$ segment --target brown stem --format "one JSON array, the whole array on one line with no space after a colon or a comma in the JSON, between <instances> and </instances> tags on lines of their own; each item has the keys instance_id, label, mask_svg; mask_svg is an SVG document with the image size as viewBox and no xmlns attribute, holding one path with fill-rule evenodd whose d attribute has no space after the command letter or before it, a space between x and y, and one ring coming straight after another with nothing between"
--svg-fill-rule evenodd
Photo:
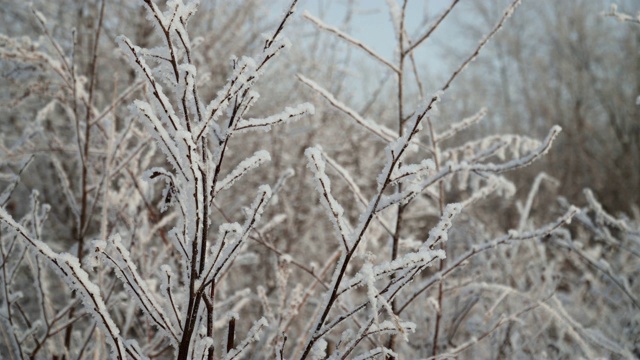
<instances>
[{"instance_id":1,"label":"brown stem","mask_svg":"<svg viewBox=\"0 0 640 360\"><path fill-rule=\"evenodd\" d=\"M432 349L432 356L436 356L437 352L437 343L439 335L440 325L442 314L442 307L444 288L441 280L438 287L438 296L437 300L438 306L436 313L435 327L434 331ZM436 172L440 172L440 150L436 138L436 134L430 117L427 117L427 122L430 134L432 147L432 152L434 155L434 159ZM439 188L439 194L438 201L440 216L442 216L444 211L445 196L444 187L444 183L442 180L438 182ZM444 268L444 259L439 259L439 272ZM444 243L440 243L440 248L446 251Z\"/></svg>"},{"instance_id":2,"label":"brown stem","mask_svg":"<svg viewBox=\"0 0 640 360\"><path fill-rule=\"evenodd\" d=\"M233 350L234 346L235 328L235 319L236 318L232 317L229 319L228 328L227 343L226 347L227 353L228 353Z\"/></svg>"},{"instance_id":3,"label":"brown stem","mask_svg":"<svg viewBox=\"0 0 640 360\"><path fill-rule=\"evenodd\" d=\"M401 138L404 134L404 117L403 110L404 106L403 97L403 88L404 66L405 55L404 50L405 20L406 9L408 1L404 0L402 7L402 11L400 19L400 26L398 30L398 34L399 72L397 73L398 79L398 88L397 92L398 96L398 133ZM392 249L391 262L397 258L400 238L403 214L406 207L403 205L399 205L396 220L396 224L392 242ZM395 335L390 335L387 345L387 349L394 350ZM400 181L397 186L397 192L402 193L403 187ZM394 314L397 305L395 299L391 305ZM391 280L393 281L395 274L393 274Z\"/></svg>"},{"instance_id":4,"label":"brown stem","mask_svg":"<svg viewBox=\"0 0 640 360\"><path fill-rule=\"evenodd\" d=\"M207 336L213 340L214 334L214 313L215 291L215 279L210 288L210 296L208 299L205 295L204 299L206 304L207 310ZM215 347L212 345L209 349L207 360L214 360L214 355Z\"/></svg>"}]
</instances>

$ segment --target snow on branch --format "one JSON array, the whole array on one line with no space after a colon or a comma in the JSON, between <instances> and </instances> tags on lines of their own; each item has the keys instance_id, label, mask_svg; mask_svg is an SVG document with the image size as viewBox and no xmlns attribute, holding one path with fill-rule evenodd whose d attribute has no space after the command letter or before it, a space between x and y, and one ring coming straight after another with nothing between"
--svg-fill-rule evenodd
<instances>
[{"instance_id":1,"label":"snow on branch","mask_svg":"<svg viewBox=\"0 0 640 360\"><path fill-rule=\"evenodd\" d=\"M434 246L439 242L445 242L448 238L448 232L452 225L452 220L462 211L462 206L457 203L447 205L439 222L435 227L431 229L429 236L423 243L418 251L408 253L398 258L386 263L374 266L371 271L370 276L376 279L387 276L399 271L404 271L430 265L434 260L446 258L445 252L440 249L433 250ZM365 273L360 272L347 283L342 286L338 294L341 294L352 288L360 286L366 280Z\"/></svg>"},{"instance_id":2,"label":"snow on branch","mask_svg":"<svg viewBox=\"0 0 640 360\"><path fill-rule=\"evenodd\" d=\"M370 274L361 271L341 287L337 294L340 295L352 289L356 288L365 284L367 280L367 276L370 276L377 280L395 273L411 271L417 269L422 269L433 264L435 260L447 258L443 249L430 250L428 247L422 246L419 251L411 252L404 255L389 262L373 266Z\"/></svg>"},{"instance_id":3,"label":"snow on branch","mask_svg":"<svg viewBox=\"0 0 640 360\"><path fill-rule=\"evenodd\" d=\"M325 152L321 150L323 157L330 166L342 177L361 204L365 207L367 206L368 202L357 183L346 169L339 164L333 159ZM390 234L392 234L391 226L382 216L378 216L378 214L375 214L376 219L383 228Z\"/></svg>"},{"instance_id":4,"label":"snow on branch","mask_svg":"<svg viewBox=\"0 0 640 360\"><path fill-rule=\"evenodd\" d=\"M555 186L559 186L559 181L544 172L540 172L534 180L524 205L518 204L518 209L520 213L520 218L518 227L518 231L524 230L528 220L533 204L534 199L537 194L543 179L546 180Z\"/></svg>"},{"instance_id":5,"label":"snow on branch","mask_svg":"<svg viewBox=\"0 0 640 360\"><path fill-rule=\"evenodd\" d=\"M234 58L233 63L234 72L225 85L217 94L216 98L209 103L206 108L204 117L205 121L198 125L194 132L196 141L198 139L212 127L215 133L220 133L216 120L221 114L224 109L228 108L230 102L234 97L239 96L241 102L249 100L241 115L249 108L251 101L256 99L255 92L249 91L263 71L263 66L277 55L279 51L289 46L288 40L279 38L269 47L265 49L263 53L258 56L258 60L246 56L238 60ZM309 104L305 103L293 108L286 108L283 113L264 119L252 119L244 121L239 128L233 127L237 130L246 130L256 127L261 128L270 126L287 120L291 118L295 120L301 116L308 113L313 114L313 106Z\"/></svg>"},{"instance_id":6,"label":"snow on branch","mask_svg":"<svg viewBox=\"0 0 640 360\"><path fill-rule=\"evenodd\" d=\"M394 323L393 321L386 320L386 321L376 324L371 325L368 331L365 336L369 336L381 334L395 334L400 333L405 335L411 332L411 333L415 332L416 327L416 323L406 321Z\"/></svg>"},{"instance_id":7,"label":"snow on branch","mask_svg":"<svg viewBox=\"0 0 640 360\"><path fill-rule=\"evenodd\" d=\"M160 267L160 271L162 275L162 281L160 291L163 296L168 302L171 306L172 313L179 328L182 330L182 320L178 309L176 303L175 295L173 294L172 289L175 286L174 281L175 275L172 270L170 266L165 264Z\"/></svg>"},{"instance_id":8,"label":"snow on branch","mask_svg":"<svg viewBox=\"0 0 640 360\"><path fill-rule=\"evenodd\" d=\"M435 141L437 144L443 140L450 138L454 136L461 131L479 122L486 116L487 110L486 108L481 108L477 113L457 123L452 124L447 130L437 135Z\"/></svg>"},{"instance_id":9,"label":"snow on branch","mask_svg":"<svg viewBox=\"0 0 640 360\"><path fill-rule=\"evenodd\" d=\"M290 17L294 14L298 0L293 0L292 2L275 32L265 41L265 45L263 51L265 51L271 47L279 36L285 25Z\"/></svg>"},{"instance_id":10,"label":"snow on branch","mask_svg":"<svg viewBox=\"0 0 640 360\"><path fill-rule=\"evenodd\" d=\"M590 208L595 212L595 219L597 224L606 224L611 225L618 228L623 231L628 232L630 231L630 227L628 225L624 220L616 218L608 213L603 209L602 205L595 197L592 190L587 188L583 191L584 193Z\"/></svg>"},{"instance_id":11,"label":"snow on branch","mask_svg":"<svg viewBox=\"0 0 640 360\"><path fill-rule=\"evenodd\" d=\"M354 357L354 360L364 360L384 358L387 359L398 359L399 357L397 353L387 348L383 347L380 347L367 351Z\"/></svg>"},{"instance_id":12,"label":"snow on branch","mask_svg":"<svg viewBox=\"0 0 640 360\"><path fill-rule=\"evenodd\" d=\"M375 214L381 212L390 207L394 205L403 205L407 203L415 197L421 193L421 189L417 184L412 184L401 192L395 193L392 195L383 195L377 205L375 210Z\"/></svg>"},{"instance_id":13,"label":"snow on branch","mask_svg":"<svg viewBox=\"0 0 640 360\"><path fill-rule=\"evenodd\" d=\"M401 335L408 342L408 332L415 332L416 327L415 323L401 321L395 314L390 313L391 320L387 320L379 324L375 323L375 316L371 315L367 321L360 328L358 332L350 341L346 343L342 349L336 349L335 358L347 359L351 353L355 350L359 343L360 343L367 338L374 335L384 334ZM388 304L389 300L381 297L384 301L384 304ZM372 309L377 313L380 309Z\"/></svg>"},{"instance_id":14,"label":"snow on branch","mask_svg":"<svg viewBox=\"0 0 640 360\"><path fill-rule=\"evenodd\" d=\"M420 185L421 192L436 182L449 175L456 173L467 172L485 173L490 173L497 174L517 169L531 164L549 151L554 140L562 129L558 126L553 126L546 138L542 142L538 142L538 146L527 154L521 157L498 164L490 163L470 163L466 160L462 161L458 163L451 160L436 173L421 181ZM500 148L506 146L505 142L500 140L498 136ZM494 146L490 149L496 149Z\"/></svg>"},{"instance_id":15,"label":"snow on branch","mask_svg":"<svg viewBox=\"0 0 640 360\"><path fill-rule=\"evenodd\" d=\"M446 242L448 239L448 231L452 225L452 220L461 212L462 208L461 204L453 203L446 206L442 215L439 223L435 227L430 230L428 238L422 246L422 248L433 248L437 244L441 242Z\"/></svg>"},{"instance_id":16,"label":"snow on branch","mask_svg":"<svg viewBox=\"0 0 640 360\"><path fill-rule=\"evenodd\" d=\"M431 159L426 159L417 164L403 165L393 171L389 180L389 184L394 184L401 181L408 182L419 180L424 174L434 170L436 167L434 161Z\"/></svg>"},{"instance_id":17,"label":"snow on branch","mask_svg":"<svg viewBox=\"0 0 640 360\"><path fill-rule=\"evenodd\" d=\"M232 360L238 358L242 353L252 342L256 342L260 340L260 336L264 327L269 327L268 321L263 317L254 323L247 335L245 339L237 346L227 353L224 359L227 360Z\"/></svg>"},{"instance_id":18,"label":"snow on branch","mask_svg":"<svg viewBox=\"0 0 640 360\"><path fill-rule=\"evenodd\" d=\"M191 64L181 64L179 67L181 83L179 84L181 89L182 114L185 118L186 130L191 131L191 126L190 114L197 115L200 122L202 112L198 98L196 95L197 91L196 82L197 71L195 66Z\"/></svg>"},{"instance_id":19,"label":"snow on branch","mask_svg":"<svg viewBox=\"0 0 640 360\"><path fill-rule=\"evenodd\" d=\"M308 159L308 166L313 173L316 181L316 189L320 195L320 200L334 226L335 230L342 240L345 250L349 250L348 240L350 229L349 225L344 217L344 210L331 193L331 183L326 173L326 165L320 149L316 147L311 147L304 151Z\"/></svg>"},{"instance_id":20,"label":"snow on branch","mask_svg":"<svg viewBox=\"0 0 640 360\"><path fill-rule=\"evenodd\" d=\"M618 11L617 3L616 5L615 3L610 5L610 9L609 12L604 12L602 15L616 18L619 22L628 22L640 24L640 12L634 17L628 14L621 12Z\"/></svg>"},{"instance_id":21,"label":"snow on branch","mask_svg":"<svg viewBox=\"0 0 640 360\"><path fill-rule=\"evenodd\" d=\"M445 268L432 275L430 278L415 286L416 290L410 295L407 298L403 305L398 307L398 315L422 293L459 267L466 261L477 254L497 247L498 246L511 243L515 241L521 241L543 237L552 233L564 225L570 223L573 218L581 211L572 205L566 212L555 221L537 229L526 232L518 232L512 229L506 234L493 240L471 246L472 248L456 258L448 261Z\"/></svg>"},{"instance_id":22,"label":"snow on branch","mask_svg":"<svg viewBox=\"0 0 640 360\"><path fill-rule=\"evenodd\" d=\"M242 233L242 228L240 224L236 223L226 223L219 226L217 240L215 246L211 248L211 254L207 257L207 262L204 267L205 270L196 284L198 288L202 288L202 284L206 284L211 280L210 275L220 259L223 263L219 264L218 268L222 268L227 260L226 256L233 256L234 254L228 250L235 248L235 242L239 240ZM224 250L225 252L222 258L220 257Z\"/></svg>"},{"instance_id":23,"label":"snow on branch","mask_svg":"<svg viewBox=\"0 0 640 360\"><path fill-rule=\"evenodd\" d=\"M172 69L173 73L163 71L163 75L170 84L172 80L171 74L173 77L174 83L178 84L180 80L178 52L178 48L174 42L174 37L177 37L184 48L183 49L186 53L187 61L191 63L190 54L190 41L185 27L189 19L195 12L197 5L195 2L190 2L186 6L182 0L175 0L167 2L167 11L163 13L160 10L151 0L144 0L146 7L149 12L148 20L151 20L157 30L159 30L159 35L165 39L165 49L167 53L166 60Z\"/></svg>"},{"instance_id":24,"label":"snow on branch","mask_svg":"<svg viewBox=\"0 0 640 360\"><path fill-rule=\"evenodd\" d=\"M196 127L194 132L196 135L196 141L206 133L212 127L215 132L220 132L219 126L216 121L223 111L229 107L232 98L246 88L251 87L255 79L257 65L255 60L249 57L243 56L240 60L233 59L233 73L222 89L218 91L216 97L207 105L205 110L204 121Z\"/></svg>"},{"instance_id":25,"label":"snow on branch","mask_svg":"<svg viewBox=\"0 0 640 360\"><path fill-rule=\"evenodd\" d=\"M34 252L44 257L62 278L72 289L77 291L85 308L91 315L100 329L104 331L107 336L107 340L112 350L112 355L117 358L123 360L130 357L139 358L137 352L127 347L125 341L121 338L119 329L111 317L107 310L107 306L102 298L99 287L90 280L88 275L84 269L82 269L78 258L68 253L57 254L46 244L39 240L32 238L28 231L8 214L4 208L0 207L0 220L4 222L21 236L29 245Z\"/></svg>"},{"instance_id":26,"label":"snow on branch","mask_svg":"<svg viewBox=\"0 0 640 360\"><path fill-rule=\"evenodd\" d=\"M382 139L388 142L395 140L397 137L397 133L390 129L378 124L371 120L363 118L360 114L335 98L332 94L315 82L298 73L298 79L322 96L334 107L348 115L360 125Z\"/></svg>"},{"instance_id":27,"label":"snow on branch","mask_svg":"<svg viewBox=\"0 0 640 360\"><path fill-rule=\"evenodd\" d=\"M319 28L325 31L332 33L338 37L359 48L366 52L374 58L388 67L392 70L397 73L401 72L399 68L378 54L372 49L363 43L355 39L338 29L334 27L328 25L324 23L319 19L313 16L309 13L306 10L303 15L304 17L313 23Z\"/></svg>"},{"instance_id":28,"label":"snow on branch","mask_svg":"<svg viewBox=\"0 0 640 360\"><path fill-rule=\"evenodd\" d=\"M443 151L441 158L444 161L458 162L462 160L470 164L478 163L491 157L495 156L503 162L507 157L507 150L514 158L520 158L522 153L529 153L534 151L539 148L542 143L540 140L526 136L507 134L493 135L468 142L461 146L449 148Z\"/></svg>"},{"instance_id":29,"label":"snow on branch","mask_svg":"<svg viewBox=\"0 0 640 360\"><path fill-rule=\"evenodd\" d=\"M163 125L156 116L150 104L140 100L135 100L133 109L136 111L139 116L147 120L145 122L151 130L153 136L156 140L167 159L175 169L181 173L186 179L188 173L183 168L182 164L186 164L188 163L180 151L173 137L168 133Z\"/></svg>"},{"instance_id":30,"label":"snow on branch","mask_svg":"<svg viewBox=\"0 0 640 360\"><path fill-rule=\"evenodd\" d=\"M123 285L129 292L145 314L149 317L156 326L170 338L176 348L179 341L178 334L175 330L174 325L167 316L165 310L158 302L154 295L150 290L146 282L139 273L137 267L131 258L129 251L122 244L120 236L117 234L105 241L98 241L94 242L93 247L94 256L101 259L108 265L113 268L117 276L121 281Z\"/></svg>"},{"instance_id":31,"label":"snow on branch","mask_svg":"<svg viewBox=\"0 0 640 360\"><path fill-rule=\"evenodd\" d=\"M150 86L150 90L152 94L152 98L156 101L161 111L161 118L171 126L170 129L174 132L183 129L180 119L175 112L170 100L165 94L161 86L157 81L152 71L146 62L143 55L144 51L140 47L133 45L129 39L123 35L121 35L116 39L125 52L130 54L129 59L147 80Z\"/></svg>"},{"instance_id":32,"label":"snow on branch","mask_svg":"<svg viewBox=\"0 0 640 360\"><path fill-rule=\"evenodd\" d=\"M271 126L290 121L294 121L299 119L306 114L314 115L314 108L312 104L308 103L303 103L294 107L286 107L283 112L264 118L259 118L243 119L237 122L234 131L238 131L238 132L250 130L257 130L262 129L266 131L270 130Z\"/></svg>"},{"instance_id":33,"label":"snow on branch","mask_svg":"<svg viewBox=\"0 0 640 360\"><path fill-rule=\"evenodd\" d=\"M262 53L256 56L256 63L258 64L257 71L257 76L261 75L267 62L273 59L280 54L282 50L286 49L291 47L291 43L287 37L277 35L274 40L269 46L264 48Z\"/></svg>"},{"instance_id":34,"label":"snow on branch","mask_svg":"<svg viewBox=\"0 0 640 360\"><path fill-rule=\"evenodd\" d=\"M206 272L206 276L198 281L202 284L199 288L203 288L208 285L213 281L217 281L222 274L230 267L234 260L238 255L243 245L256 225L260 220L262 215L272 196L271 188L267 185L261 185L258 190L258 194L256 198L249 209L247 218L241 228L238 224L224 224L220 228L219 242L214 251L217 253L208 266L210 270ZM228 235L231 240L229 244L225 245ZM211 278L208 273L211 273L211 269L215 269Z\"/></svg>"},{"instance_id":35,"label":"snow on branch","mask_svg":"<svg viewBox=\"0 0 640 360\"><path fill-rule=\"evenodd\" d=\"M498 173L515 170L522 167L526 167L547 153L556 137L562 131L561 127L556 125L551 128L546 138L542 142L540 146L521 158L516 159L500 164L475 164L470 167L475 171L482 171Z\"/></svg>"},{"instance_id":36,"label":"snow on branch","mask_svg":"<svg viewBox=\"0 0 640 360\"><path fill-rule=\"evenodd\" d=\"M262 214L271 198L272 194L271 188L267 185L261 185L258 190L258 194L256 198L252 204L251 209L247 218L243 226L243 237L248 236L249 231L253 229L256 223L260 221Z\"/></svg>"},{"instance_id":37,"label":"snow on branch","mask_svg":"<svg viewBox=\"0 0 640 360\"><path fill-rule=\"evenodd\" d=\"M245 159L238 164L235 169L228 174L224 179L217 184L214 193L214 195L218 193L222 190L228 189L240 178L250 171L262 165L262 164L271 160L270 154L266 150L261 150L256 152L251 156Z\"/></svg>"},{"instance_id":38,"label":"snow on branch","mask_svg":"<svg viewBox=\"0 0 640 360\"><path fill-rule=\"evenodd\" d=\"M440 241L446 241L448 229L452 227L452 219L461 211L461 205L454 203L447 206L439 223L431 230L429 238L423 244L418 251L409 253L390 262L374 266L365 264L362 270L336 293L336 298L349 290L367 283L368 289L368 297L364 302L341 315L316 332L315 337L317 339L370 304L374 309L381 308L386 309L393 322L396 331L406 337L398 317L391 309L389 305L391 301L403 287L413 282L416 275L429 266L436 260L445 258L445 253L442 249L433 250L433 245ZM381 291L375 290L375 294L371 293L372 284L378 279L399 272ZM362 330L356 339L361 339L365 337L369 327L377 323L377 313L373 313L367 325L361 326Z\"/></svg>"}]
</instances>

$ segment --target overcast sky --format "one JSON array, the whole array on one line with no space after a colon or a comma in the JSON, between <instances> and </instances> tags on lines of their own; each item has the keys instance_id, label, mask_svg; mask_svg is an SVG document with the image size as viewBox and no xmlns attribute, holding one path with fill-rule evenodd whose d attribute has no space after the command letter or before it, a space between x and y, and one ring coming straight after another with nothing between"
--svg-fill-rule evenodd
<instances>
[{"instance_id":1,"label":"overcast sky","mask_svg":"<svg viewBox=\"0 0 640 360\"><path fill-rule=\"evenodd\" d=\"M335 25L340 25L348 12L351 5L354 10L352 28L350 29L351 35L364 42L386 58L391 59L396 45L393 35L391 20L386 0L349 1L343 0L334 0L332 1L303 1L302 6L313 14L320 14L327 10L325 21L330 22ZM412 1L408 3L406 26L411 35L415 35L416 30L425 28L418 28L426 19L430 22L450 4L450 0L438 0L436 1Z\"/></svg>"},{"instance_id":2,"label":"overcast sky","mask_svg":"<svg viewBox=\"0 0 640 360\"><path fill-rule=\"evenodd\" d=\"M389 8L386 0L327 0L309 1L301 0L300 5L300 13L306 10L314 16L320 18L329 25L345 30L348 34L364 43L386 59L395 62L394 56L397 45L394 35ZM427 1L422 0L418 1L409 1L406 16L406 28L412 38L416 38L423 34L433 22L450 4L452 0L433 0ZM444 42L450 44L459 40L452 20L449 16L429 40L418 48L415 53L418 63L429 68L428 72L433 74L444 70L444 65L437 54L441 49L434 45ZM349 11L350 5L353 10L350 28L344 29L344 21Z\"/></svg>"}]
</instances>

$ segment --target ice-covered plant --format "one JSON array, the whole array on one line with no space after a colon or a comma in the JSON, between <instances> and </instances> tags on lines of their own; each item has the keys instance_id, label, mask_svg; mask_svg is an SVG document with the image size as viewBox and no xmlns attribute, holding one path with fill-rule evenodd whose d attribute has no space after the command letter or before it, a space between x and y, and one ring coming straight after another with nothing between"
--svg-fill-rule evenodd
<instances>
[{"instance_id":1,"label":"ice-covered plant","mask_svg":"<svg viewBox=\"0 0 640 360\"><path fill-rule=\"evenodd\" d=\"M171 211L165 222L173 223L173 229L161 237L172 246L160 249L157 261L165 263L150 273L142 273L121 237L140 236L135 232L119 232L89 245L82 241L78 245L78 256L53 251L35 231L46 216L46 208L32 220L36 229L29 229L16 221L2 208L0 216L10 236L22 238L27 246L18 246L23 257L27 248L36 254L34 260L48 262L75 292L95 324L103 332L114 358L143 358L148 356L152 348L170 345L179 359L214 357L215 347L214 323L220 315L215 297L217 286L246 246L247 240L274 194L269 184L258 187L244 218L219 224L215 234L210 235L214 207L219 194L231 188L236 181L255 168L270 160L269 152L260 150L227 173L222 170L232 137L254 130L269 130L273 125L294 120L313 112L313 107L305 103L266 117L256 118L246 116L260 95L252 89L268 65L289 43L281 34L285 24L294 11L297 1L293 1L276 30L266 36L262 50L256 57L232 58L232 75L214 99L206 100L199 95L200 79L192 59L193 43L187 32L187 24L197 7L197 2L168 1L164 11L151 1L145 1L144 5L163 43L155 49L140 48L125 36L118 37L121 50L130 60L146 90L144 99L134 101L132 109L166 158L170 168L152 167L144 175L148 182L162 181L164 186L160 212ZM135 341L127 340L114 320L108 305L109 293L99 287L80 263L85 257L92 267L109 266L119 278L130 299L138 305L155 334L150 343L142 347ZM236 346L232 337L222 353L231 358L237 357L268 323L260 318L245 340ZM42 341L35 337L35 349L17 337L21 332L16 329L10 350L18 357L36 353ZM14 329L12 307L17 297L7 289L3 302L10 327ZM83 155L88 157L90 124L85 122L85 132ZM84 91L83 83L79 83L73 88L74 94ZM15 251L13 244L2 244L8 254ZM107 151L113 151L115 138L111 137ZM109 184L111 174L107 171L102 181ZM36 11L36 16L43 26L46 20ZM81 224L85 224L85 208L83 203ZM5 285L11 285L10 277L3 277ZM33 212L41 211L34 199ZM24 336L31 336L36 330L29 329ZM59 73L66 74L62 66L58 66ZM109 162L108 169L114 171Z\"/></svg>"},{"instance_id":2,"label":"ice-covered plant","mask_svg":"<svg viewBox=\"0 0 640 360\"><path fill-rule=\"evenodd\" d=\"M407 116L404 109L404 81L411 73L405 69L405 63L413 59L413 50L425 41L456 5L457 0L452 3L430 29L416 39L409 38L405 26L407 0L400 6L394 1L388 1L398 43L398 62L393 64L354 38L310 15L304 15L320 28L361 49L397 76L398 96L398 130L394 131L370 119L366 119L314 81L300 74L299 79L340 111L385 143L385 161L377 177L376 193L365 200L347 172L319 148L311 148L306 151L310 167L313 171L320 200L334 226L340 249L340 256L324 299L317 308L315 320L300 351L302 359L310 354L319 341L338 329L348 320L355 321L360 329L343 333L332 357L343 358L350 356L365 341L380 346L359 355L366 358L387 352L394 354L394 338L399 335L406 340L416 325L402 320L401 314L421 293L435 283L439 286L431 354L437 355L443 302L443 288L441 279L474 254L504 244L547 235L567 221L576 213L572 208L556 222L536 231L525 233L514 232L485 244L475 244L470 253L445 265L447 238L454 219L464 208L498 190L509 192L512 185L499 174L528 165L548 151L560 128L554 126L542 142L519 136L496 136L466 144L459 148L442 149L442 142L481 120L486 115L484 110L441 131L436 131L431 116L433 109L460 73L475 59L486 44L503 25L520 3L516 0L508 7L497 24L453 73L436 94L423 99L420 105ZM440 220L414 251L399 252L403 215L408 215L412 205L425 192L435 199L422 206L435 206ZM355 273L351 270L360 245L367 241L367 231L372 223L379 221L389 209L394 209L395 227L384 224L390 233L391 259L369 256ZM363 203L357 223L351 226L344 215L343 207L331 192L331 182L326 172L326 160L335 167ZM470 187L470 197L445 206L445 187L450 185L454 176L458 176L461 190ZM416 278L433 264L439 269L428 282L418 285L413 294L402 294L411 285L415 287ZM427 132L428 142L423 144L420 138L422 130ZM505 149L510 149L514 156L511 160L505 158ZM358 286L366 286L367 290L359 296ZM502 162L496 163L486 160L497 157ZM391 335L387 343L382 334Z\"/></svg>"},{"instance_id":3,"label":"ice-covered plant","mask_svg":"<svg viewBox=\"0 0 640 360\"><path fill-rule=\"evenodd\" d=\"M638 221L609 214L589 191L587 208L546 204L548 216L536 217L538 191L559 182L543 172L535 179L527 196L514 209L504 210L517 189L504 173L530 165L548 152L562 129L554 125L543 138L499 133L454 144L466 131L491 116L490 106L452 120L436 111L463 73L514 13L521 1L511 1L492 28L429 96L417 69L416 50L427 41L461 2L454 0L430 23L413 32L407 29L408 0L387 2L397 44L396 59L386 59L363 42L306 12L304 17L322 32L374 60L396 83L379 117L356 110L357 104L325 83L316 64L295 64L300 91L288 96L286 102L317 96L315 107L307 103L281 108L260 101L259 89L282 86L269 77L268 68L290 44L283 36L298 2L293 0L274 30L265 34L253 56L231 57L229 77L219 88L203 70L207 38L190 38L189 21L197 18L198 1L168 0L160 6L151 0L139 1L153 29L140 28L144 39L119 36L112 59L126 60L131 70L126 88L115 86L111 97L100 82L99 42L102 26L110 28L104 1L99 2L92 43L75 36L70 43L56 40L43 14L32 10L45 35L36 41L0 36L0 66L34 66L54 90L50 101L37 106L36 118L18 131L2 136L0 146L0 270L0 348L11 358L81 358L85 357L211 359L217 358L356 359L541 356L545 346L557 347L559 356L575 351L589 358L606 353L631 358L633 344L615 339L616 330L635 336L636 318L597 329L587 326L576 314L590 320L606 301L638 310L637 285L631 276L637 256ZM291 132L312 134L299 144L270 128L306 117L309 124L343 116L350 123L334 128L327 122ZM324 135L346 135L363 142L324 146ZM253 148L253 144L267 136L282 153ZM82 43L92 44L85 64L80 56ZM293 163L297 171L272 164L284 159ZM31 181L23 174L42 173L47 180ZM509 215L516 218L511 229L499 225ZM579 303L581 294L588 294L595 305ZM597 296L611 289L622 298ZM567 265L581 269L562 276Z\"/></svg>"}]
</instances>

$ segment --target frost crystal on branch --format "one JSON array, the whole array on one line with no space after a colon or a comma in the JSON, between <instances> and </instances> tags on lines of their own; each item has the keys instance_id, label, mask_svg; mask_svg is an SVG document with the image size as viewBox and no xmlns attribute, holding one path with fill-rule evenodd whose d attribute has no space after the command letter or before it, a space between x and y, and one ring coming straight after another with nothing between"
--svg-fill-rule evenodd
<instances>
[{"instance_id":1,"label":"frost crystal on branch","mask_svg":"<svg viewBox=\"0 0 640 360\"><path fill-rule=\"evenodd\" d=\"M9 85L0 105L9 119L0 132L0 321L3 331L0 353L13 358L113 358L240 359L244 358L333 359L512 357L525 356L532 349L552 349L551 356L634 358L633 339L640 322L624 312L640 308L636 275L640 242L639 214L621 215L608 198L597 200L601 188L583 192L588 206L579 209L547 192L544 173L516 193L523 179L507 177L506 172L528 166L548 152L561 132L549 123L547 135L476 134L511 120L513 114L541 118L556 102L520 103L538 98L539 80L532 76L525 96L510 96L503 101L534 112L511 111L507 118L493 97L463 89L464 99L452 88L493 39L522 0L510 0L504 11L482 2L471 4L497 20L437 87L425 83L419 50L462 1L453 0L432 20L416 24L409 15L418 6L409 1L386 1L396 44L390 61L346 32L359 10L350 6L344 23L334 27L307 13L301 28L287 29L298 0L293 0L271 30L265 1L141 0L151 26L141 21L134 3L122 2L117 20L106 0L82 10L95 21L81 21L69 35L51 21L52 5L38 0L30 14L38 34L20 22L2 24L10 32L28 31L16 38L0 34L0 67ZM509 75L521 67L506 62L505 76L490 74L472 88L513 90ZM572 109L581 120L592 111L604 111L619 123L618 108L585 101ZM385 71L372 73L346 47L355 47ZM299 43L274 75L268 69L291 44L285 34ZM519 35L497 39L501 54L515 59L510 45ZM622 126L613 135L628 141L621 149L633 149L633 132ZM486 126L487 110L475 101L481 98L496 112L496 120ZM104 74L120 74L121 59L131 66L131 72L104 82ZM636 22L613 7L608 15L627 22ZM116 50L107 38L115 29L130 36L118 36ZM335 114L354 122L346 127L334 122ZM70 26L80 13L61 13ZM581 145L593 151L604 147L589 140ZM353 89L355 77L364 79L362 91ZM601 312L615 321L602 322L593 314ZM285 125L284 132L262 133L278 125ZM556 32L558 45L565 36L573 42L573 35ZM305 101L310 93L320 101L315 106ZM543 12L559 23L569 18ZM629 86L619 103L629 105ZM318 112L316 120L293 123ZM584 11L569 19L579 25ZM317 37L308 37L308 29L319 30ZM189 21L199 7L198 21ZM562 95L578 88L561 88Z\"/></svg>"},{"instance_id":2,"label":"frost crystal on branch","mask_svg":"<svg viewBox=\"0 0 640 360\"><path fill-rule=\"evenodd\" d=\"M289 121L294 121L299 119L304 115L308 114L312 115L314 112L314 106L308 103L304 103L292 108L287 107L284 111L278 114L267 117L268 118L256 119L240 120L237 124L234 130L239 131L263 129L263 130L267 131L274 125Z\"/></svg>"},{"instance_id":3,"label":"frost crystal on branch","mask_svg":"<svg viewBox=\"0 0 640 360\"><path fill-rule=\"evenodd\" d=\"M460 204L455 203L453 204L448 204L445 209L440 221L434 228L430 230L428 238L423 245L423 247L428 248L432 248L436 244L440 242L446 242L448 239L447 231L451 228L452 224L452 220L461 212L462 208Z\"/></svg>"},{"instance_id":4,"label":"frost crystal on branch","mask_svg":"<svg viewBox=\"0 0 640 360\"><path fill-rule=\"evenodd\" d=\"M266 162L271 160L270 154L267 151L261 150L252 155L252 156L244 160L229 174L221 181L216 185L215 193L229 188L241 177L251 170L256 168Z\"/></svg>"},{"instance_id":5,"label":"frost crystal on branch","mask_svg":"<svg viewBox=\"0 0 640 360\"><path fill-rule=\"evenodd\" d=\"M364 118L355 111L336 99L333 95L316 83L302 75L298 74L298 77L302 82L321 95L335 107L348 115L360 125L385 141L392 141L398 136L394 131L389 129L370 120Z\"/></svg>"},{"instance_id":6,"label":"frost crystal on branch","mask_svg":"<svg viewBox=\"0 0 640 360\"><path fill-rule=\"evenodd\" d=\"M230 360L238 358L241 354L248 346L250 343L259 341L263 328L269 325L266 319L264 317L257 321L256 321L249 331L245 339L236 347L229 352L227 354L224 358L226 360Z\"/></svg>"},{"instance_id":7,"label":"frost crystal on branch","mask_svg":"<svg viewBox=\"0 0 640 360\"><path fill-rule=\"evenodd\" d=\"M331 193L331 183L326 173L326 165L320 149L315 147L304 150L308 160L308 167L313 171L316 184L316 189L320 196L320 201L332 222L337 233L340 237L343 245L345 249L349 249L349 245L348 240L350 231L350 227L344 218L344 209L335 199Z\"/></svg>"},{"instance_id":8,"label":"frost crystal on branch","mask_svg":"<svg viewBox=\"0 0 640 360\"><path fill-rule=\"evenodd\" d=\"M435 162L431 159L426 159L418 164L402 165L401 167L394 170L390 178L390 185L401 181L406 182L411 182L415 180L419 180L423 174L431 171L435 169Z\"/></svg>"},{"instance_id":9,"label":"frost crystal on branch","mask_svg":"<svg viewBox=\"0 0 640 360\"><path fill-rule=\"evenodd\" d=\"M15 222L12 217L8 214L4 208L0 207L0 221L4 222L28 243L33 251L43 256L61 277L70 287L78 292L81 300L100 328L107 334L107 338L111 348L113 356L122 359L135 354L125 347L125 343L120 336L120 332L107 310L107 306L102 298L99 287L89 280L89 276L81 267L77 258L67 253L57 254L47 245L39 240L33 239L27 230L21 225Z\"/></svg>"},{"instance_id":10,"label":"frost crystal on branch","mask_svg":"<svg viewBox=\"0 0 640 360\"><path fill-rule=\"evenodd\" d=\"M171 320L167 318L165 309L160 304L146 282L139 273L137 268L130 256L129 252L123 245L119 235L115 235L106 241L106 245L102 242L95 243L94 250L103 261L113 268L119 278L143 311L161 331L165 332L173 341L176 346L178 339L178 335Z\"/></svg>"}]
</instances>

